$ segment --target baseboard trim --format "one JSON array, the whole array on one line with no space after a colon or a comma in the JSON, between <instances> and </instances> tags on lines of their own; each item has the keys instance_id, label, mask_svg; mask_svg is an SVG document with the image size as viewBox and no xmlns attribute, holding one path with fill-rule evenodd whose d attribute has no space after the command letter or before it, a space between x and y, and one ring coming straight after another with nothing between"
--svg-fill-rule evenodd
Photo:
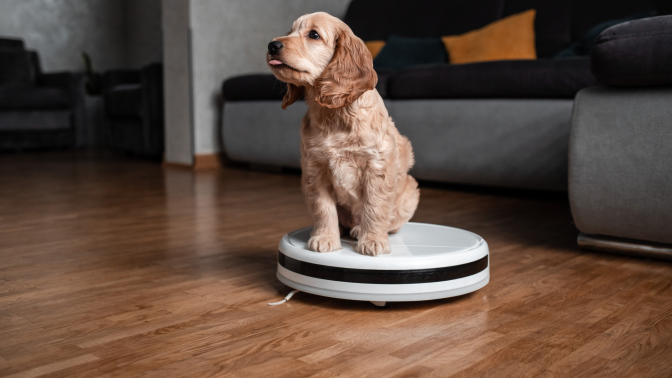
<instances>
[{"instance_id":1,"label":"baseboard trim","mask_svg":"<svg viewBox=\"0 0 672 378\"><path fill-rule=\"evenodd\" d=\"M173 168L187 169L194 170L205 170L218 169L222 167L222 163L221 161L220 154L200 154L194 156L193 164L179 163L166 161L164 157L163 165L164 167Z\"/></svg>"},{"instance_id":2,"label":"baseboard trim","mask_svg":"<svg viewBox=\"0 0 672 378\"><path fill-rule=\"evenodd\" d=\"M220 154L216 153L217 154L199 154L194 156L194 161L193 170L203 170L218 169L222 167L221 159Z\"/></svg>"},{"instance_id":3,"label":"baseboard trim","mask_svg":"<svg viewBox=\"0 0 672 378\"><path fill-rule=\"evenodd\" d=\"M588 235L581 232L577 239L578 246L582 249L626 255L667 260L672 260L672 245L666 244L627 239L597 235Z\"/></svg>"},{"instance_id":4,"label":"baseboard trim","mask_svg":"<svg viewBox=\"0 0 672 378\"><path fill-rule=\"evenodd\" d=\"M164 160L163 161L162 166L165 168L187 169L191 170L193 165L184 163L171 162Z\"/></svg>"}]
</instances>

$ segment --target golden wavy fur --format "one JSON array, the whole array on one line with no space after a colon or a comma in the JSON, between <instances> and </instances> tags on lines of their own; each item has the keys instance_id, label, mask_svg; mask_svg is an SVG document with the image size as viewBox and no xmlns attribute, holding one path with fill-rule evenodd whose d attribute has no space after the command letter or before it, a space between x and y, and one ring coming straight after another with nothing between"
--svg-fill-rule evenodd
<instances>
[{"instance_id":1,"label":"golden wavy fur","mask_svg":"<svg viewBox=\"0 0 672 378\"><path fill-rule=\"evenodd\" d=\"M341 249L340 236L342 231L349 230L351 237L358 239L356 251L362 254L374 256L391 252L387 233L397 232L414 215L419 199L417 183L408 173L414 162L410 141L398 132L384 105L383 100L375 88L377 76L373 69L372 58L364 43L341 20L321 12L302 16L295 21L289 35L273 39L283 44L281 48L266 57L275 76L289 85L282 104L283 109L303 97L308 105L308 111L301 123L302 188L314 220L314 228L307 248L319 252L329 252Z\"/></svg>"}]
</instances>

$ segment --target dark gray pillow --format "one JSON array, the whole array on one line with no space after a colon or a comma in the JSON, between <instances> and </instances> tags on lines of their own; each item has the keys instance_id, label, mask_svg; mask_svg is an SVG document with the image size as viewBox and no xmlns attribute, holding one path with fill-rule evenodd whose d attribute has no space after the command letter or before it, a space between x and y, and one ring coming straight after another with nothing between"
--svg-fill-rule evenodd
<instances>
[{"instance_id":1,"label":"dark gray pillow","mask_svg":"<svg viewBox=\"0 0 672 378\"><path fill-rule=\"evenodd\" d=\"M444 44L440 38L413 38L392 36L386 41L385 45L373 61L374 68L377 70L385 69L394 70L402 69L419 65L443 63L447 63L447 53Z\"/></svg>"},{"instance_id":2,"label":"dark gray pillow","mask_svg":"<svg viewBox=\"0 0 672 378\"><path fill-rule=\"evenodd\" d=\"M583 37L555 55L554 58L556 59L573 58L579 56L589 56L598 35L607 29L615 25L622 23L644 18L652 17L657 15L657 10L646 10L629 16L624 18L613 20L603 22L590 28Z\"/></svg>"},{"instance_id":3,"label":"dark gray pillow","mask_svg":"<svg viewBox=\"0 0 672 378\"><path fill-rule=\"evenodd\" d=\"M668 15L622 23L607 29L598 36L591 54L591 69L594 76L602 83L613 86L653 86L672 85L672 15Z\"/></svg>"}]
</instances>

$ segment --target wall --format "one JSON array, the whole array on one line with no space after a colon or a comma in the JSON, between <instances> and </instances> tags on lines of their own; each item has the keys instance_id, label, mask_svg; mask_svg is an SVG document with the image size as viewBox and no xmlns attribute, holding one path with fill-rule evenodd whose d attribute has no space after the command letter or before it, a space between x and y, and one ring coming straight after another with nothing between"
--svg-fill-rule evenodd
<instances>
[{"instance_id":1,"label":"wall","mask_svg":"<svg viewBox=\"0 0 672 378\"><path fill-rule=\"evenodd\" d=\"M85 51L91 56L95 69L102 71L112 68L129 67L136 67L155 61L160 61L162 57L160 0L0 0L0 35L24 38L27 48L39 51L43 69L47 71L72 70L81 70L82 66L81 52Z\"/></svg>"},{"instance_id":2,"label":"wall","mask_svg":"<svg viewBox=\"0 0 672 378\"><path fill-rule=\"evenodd\" d=\"M219 96L222 80L232 75L253 72L269 72L264 59L267 43L274 37L286 33L295 19L305 13L325 11L339 17L343 16L349 0L85 0L0 0L0 35L23 37L29 48L39 51L45 71L68 70L82 70L81 50L91 54L95 69L102 71L112 68L139 67L145 64L166 59L165 73L166 135L166 160L189 164L193 163L193 154L212 154L220 151L218 116L220 105Z\"/></svg>"},{"instance_id":3,"label":"wall","mask_svg":"<svg viewBox=\"0 0 672 378\"><path fill-rule=\"evenodd\" d=\"M163 57L162 34L161 0L125 0L124 4L126 25L125 29L126 51L126 65L130 67L140 67L149 63L162 61Z\"/></svg>"},{"instance_id":4,"label":"wall","mask_svg":"<svg viewBox=\"0 0 672 378\"><path fill-rule=\"evenodd\" d=\"M125 62L125 51L124 16L123 7L119 1L101 0L0 0L0 35L20 37L25 41L27 48L39 51L44 71L79 70L82 66L81 52L86 51L92 58L94 64L97 69L105 69L123 66Z\"/></svg>"},{"instance_id":5,"label":"wall","mask_svg":"<svg viewBox=\"0 0 672 378\"><path fill-rule=\"evenodd\" d=\"M295 19L304 14L320 11L325 11L339 18L343 17L350 0L232 0L224 2L220 0L191 0L190 22L192 33L192 63L194 150L195 154L208 154L220 152L219 128L219 96L223 79L234 75L255 72L270 72L265 63L265 54L268 43L274 37L286 34Z\"/></svg>"},{"instance_id":6,"label":"wall","mask_svg":"<svg viewBox=\"0 0 672 378\"><path fill-rule=\"evenodd\" d=\"M192 87L191 54L191 37L189 28L190 0L162 0L162 8L164 75L165 154L164 158L166 162L184 165L193 165L192 99L191 94Z\"/></svg>"}]
</instances>

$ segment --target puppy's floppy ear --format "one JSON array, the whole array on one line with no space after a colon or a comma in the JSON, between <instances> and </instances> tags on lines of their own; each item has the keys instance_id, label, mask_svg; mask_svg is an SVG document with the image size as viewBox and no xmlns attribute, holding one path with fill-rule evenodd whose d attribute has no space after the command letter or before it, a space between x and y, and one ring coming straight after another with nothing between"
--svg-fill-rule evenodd
<instances>
[{"instance_id":1,"label":"puppy's floppy ear","mask_svg":"<svg viewBox=\"0 0 672 378\"><path fill-rule=\"evenodd\" d=\"M365 92L375 88L377 81L377 75L373 68L372 57L365 44L349 30L341 30L337 40L333 58L322 74L315 82L316 100L320 105L330 108L339 108L351 104Z\"/></svg>"},{"instance_id":2,"label":"puppy's floppy ear","mask_svg":"<svg viewBox=\"0 0 672 378\"><path fill-rule=\"evenodd\" d=\"M284 97L283 96L282 109L285 110L289 106L304 96L304 87L295 85L287 82L287 91Z\"/></svg>"}]
</instances>

